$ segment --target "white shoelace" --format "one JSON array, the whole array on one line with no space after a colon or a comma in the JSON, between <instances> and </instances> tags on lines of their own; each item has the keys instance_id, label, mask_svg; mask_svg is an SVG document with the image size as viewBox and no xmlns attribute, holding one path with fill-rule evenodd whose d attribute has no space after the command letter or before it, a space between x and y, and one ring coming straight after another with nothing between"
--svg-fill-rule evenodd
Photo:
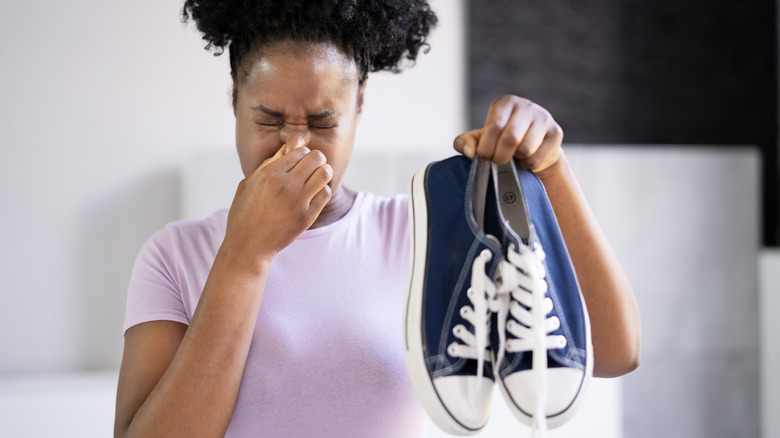
<instances>
[{"instance_id":1,"label":"white shoelace","mask_svg":"<svg viewBox=\"0 0 780 438\"><path fill-rule=\"evenodd\" d=\"M502 302L497 315L499 328L505 325L506 331L516 338L507 340L503 336L499 336L500 343L497 356L499 363L505 352L520 352L529 351L533 352L532 369L535 385L536 408L533 418L533 430L539 432L541 437L546 436L546 416L545 409L547 398L547 350L563 348L567 344L564 336L549 334L560 327L560 320L555 316L548 316L554 307L551 298L544 297L547 291L546 272L543 262L545 258L544 250L537 244L533 249L523 243L518 247L510 243L506 260L502 260L500 267L500 285L497 289L497 301ZM509 312L516 321L508 320Z\"/></svg>"},{"instance_id":2,"label":"white shoelace","mask_svg":"<svg viewBox=\"0 0 780 438\"><path fill-rule=\"evenodd\" d=\"M477 360L477 375L481 378L484 372L484 360L487 354L490 325L490 309L488 303L488 296L495 296L495 286L485 271L485 265L493 258L490 250L484 249L472 262L471 285L467 292L467 296L472 306L463 306L460 310L460 316L472 325L474 329L473 334L462 324L456 325L453 329L453 333L463 344L452 342L448 347L448 352L450 356Z\"/></svg>"},{"instance_id":3,"label":"white shoelace","mask_svg":"<svg viewBox=\"0 0 780 438\"><path fill-rule=\"evenodd\" d=\"M547 399L547 350L563 348L567 344L564 336L549 334L560 327L560 320L555 316L548 316L553 308L553 301L545 296L547 285L544 265L545 253L538 244L532 249L523 243L518 247L511 243L506 258L499 262L499 285L494 284L485 272L485 266L492 258L491 252L485 248L475 259L472 265L471 286L466 293L472 306L467 305L460 308L460 314L474 329L473 334L462 323L453 327L453 335L463 343L453 342L447 347L450 356L477 360L477 375L482 378L484 371L484 361L489 347L490 315L496 313L499 344L496 348L496 363L500 363L506 352L520 352L529 351L533 352L532 369L535 385L536 408L533 418L533 429L544 438L547 429L545 407ZM507 340L506 332L515 337ZM509 313L515 320L509 319Z\"/></svg>"}]
</instances>

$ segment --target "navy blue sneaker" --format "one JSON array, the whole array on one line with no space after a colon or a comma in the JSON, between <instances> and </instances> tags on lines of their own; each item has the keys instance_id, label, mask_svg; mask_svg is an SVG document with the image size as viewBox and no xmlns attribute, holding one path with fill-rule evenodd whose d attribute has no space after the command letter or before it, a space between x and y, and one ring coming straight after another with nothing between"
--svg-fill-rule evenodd
<instances>
[{"instance_id":1,"label":"navy blue sneaker","mask_svg":"<svg viewBox=\"0 0 780 438\"><path fill-rule=\"evenodd\" d=\"M410 282L407 300L404 331L407 368L419 399L436 425L450 434L467 435L477 433L486 424L490 411L494 379L489 342L492 313L488 307L489 297L496 294L493 283L502 255L502 249L496 237L486 235L481 226L490 171L490 163L458 156L432 163L416 173L411 184L410 213L412 254Z\"/></svg>"},{"instance_id":2,"label":"navy blue sneaker","mask_svg":"<svg viewBox=\"0 0 780 438\"><path fill-rule=\"evenodd\" d=\"M494 371L498 384L511 410L522 422L539 430L560 426L573 416L592 375L593 357L588 314L566 246L544 188L538 178L530 171L518 169L512 159L506 166L492 165L492 192L487 202L495 207L486 209L485 230L500 237L505 252L496 281L498 309L494 316L491 337Z\"/></svg>"}]
</instances>

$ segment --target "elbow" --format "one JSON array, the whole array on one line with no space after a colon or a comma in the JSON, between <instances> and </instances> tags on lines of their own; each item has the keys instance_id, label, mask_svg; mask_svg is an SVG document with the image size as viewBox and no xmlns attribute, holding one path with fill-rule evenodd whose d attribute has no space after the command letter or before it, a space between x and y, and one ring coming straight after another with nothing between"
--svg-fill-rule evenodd
<instances>
[{"instance_id":1,"label":"elbow","mask_svg":"<svg viewBox=\"0 0 780 438\"><path fill-rule=\"evenodd\" d=\"M599 350L594 347L594 366L593 373L594 377L602 377L606 378L619 377L629 373L633 371L639 367L641 360L641 336L637 335L624 340L618 348L612 348Z\"/></svg>"},{"instance_id":2,"label":"elbow","mask_svg":"<svg viewBox=\"0 0 780 438\"><path fill-rule=\"evenodd\" d=\"M610 358L610 361L601 360L596 356L594 364L593 377L608 378L620 377L633 371L640 365L640 356L638 352L636 354L632 354L619 358Z\"/></svg>"},{"instance_id":3,"label":"elbow","mask_svg":"<svg viewBox=\"0 0 780 438\"><path fill-rule=\"evenodd\" d=\"M621 376L629 373L635 370L639 367L641 360L641 347L638 341L635 346L627 352L621 362L617 368L615 377Z\"/></svg>"},{"instance_id":4,"label":"elbow","mask_svg":"<svg viewBox=\"0 0 780 438\"><path fill-rule=\"evenodd\" d=\"M641 360L642 339L641 338L641 325L639 322L639 317L637 316L636 321L629 333L625 341L625 345L623 355L621 375L623 375L633 371L638 368Z\"/></svg>"}]
</instances>

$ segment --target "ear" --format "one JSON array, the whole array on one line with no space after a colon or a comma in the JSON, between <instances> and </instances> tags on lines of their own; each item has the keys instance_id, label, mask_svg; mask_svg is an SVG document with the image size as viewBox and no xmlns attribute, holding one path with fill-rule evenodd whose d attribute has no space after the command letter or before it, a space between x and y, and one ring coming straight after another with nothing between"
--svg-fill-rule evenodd
<instances>
[{"instance_id":1,"label":"ear","mask_svg":"<svg viewBox=\"0 0 780 438\"><path fill-rule=\"evenodd\" d=\"M358 119L362 113L362 108L364 100L364 92L366 87L367 81L364 81L363 84L359 85L359 87L357 93L357 113Z\"/></svg>"},{"instance_id":2,"label":"ear","mask_svg":"<svg viewBox=\"0 0 780 438\"><path fill-rule=\"evenodd\" d=\"M231 96L230 94L234 116L236 115L237 98L238 96L237 81L236 76L232 73L231 72L232 85Z\"/></svg>"}]
</instances>

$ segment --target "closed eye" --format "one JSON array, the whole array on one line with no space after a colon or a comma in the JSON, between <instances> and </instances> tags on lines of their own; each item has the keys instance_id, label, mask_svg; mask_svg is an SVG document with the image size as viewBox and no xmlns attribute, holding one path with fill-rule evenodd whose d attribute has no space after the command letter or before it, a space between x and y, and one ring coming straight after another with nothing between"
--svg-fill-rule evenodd
<instances>
[{"instance_id":1,"label":"closed eye","mask_svg":"<svg viewBox=\"0 0 780 438\"><path fill-rule=\"evenodd\" d=\"M273 127L280 126L283 124L280 122L273 122L259 121L255 121L254 123L261 126L269 126Z\"/></svg>"},{"instance_id":2,"label":"closed eye","mask_svg":"<svg viewBox=\"0 0 780 438\"><path fill-rule=\"evenodd\" d=\"M309 124L309 127L312 129L324 130L331 129L338 127L338 123L331 124ZM281 127L285 122L259 121L252 121L257 125L267 127Z\"/></svg>"},{"instance_id":3,"label":"closed eye","mask_svg":"<svg viewBox=\"0 0 780 438\"><path fill-rule=\"evenodd\" d=\"M311 128L315 129L319 129L323 130L328 129L332 129L338 127L338 124L334 124L330 125L310 125Z\"/></svg>"}]
</instances>

